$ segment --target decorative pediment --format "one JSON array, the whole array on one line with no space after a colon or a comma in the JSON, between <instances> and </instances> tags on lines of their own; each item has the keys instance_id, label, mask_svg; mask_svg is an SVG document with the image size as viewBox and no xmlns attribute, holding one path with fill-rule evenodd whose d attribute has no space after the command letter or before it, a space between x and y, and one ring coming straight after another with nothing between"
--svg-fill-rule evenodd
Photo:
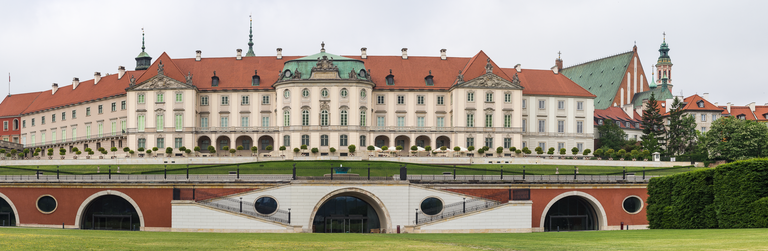
<instances>
[{"instance_id":1,"label":"decorative pediment","mask_svg":"<svg viewBox=\"0 0 768 251\"><path fill-rule=\"evenodd\" d=\"M312 72L338 72L338 68L337 66L333 64L333 58L328 59L328 57L324 55L321 59L319 56L317 63L315 64L317 65L312 68Z\"/></svg>"},{"instance_id":2,"label":"decorative pediment","mask_svg":"<svg viewBox=\"0 0 768 251\"><path fill-rule=\"evenodd\" d=\"M458 85L458 87L467 88L476 88L499 89L518 89L522 90L523 88L520 84L516 74L512 81L507 80L492 73L487 73L478 77L462 83Z\"/></svg>"},{"instance_id":3,"label":"decorative pediment","mask_svg":"<svg viewBox=\"0 0 768 251\"><path fill-rule=\"evenodd\" d=\"M192 75L190 74L186 76L187 83L185 83L164 75L157 75L143 82L136 85L130 86L127 90L137 91L146 90L157 90L180 89L196 89L196 87L191 84L192 80Z\"/></svg>"}]
</instances>

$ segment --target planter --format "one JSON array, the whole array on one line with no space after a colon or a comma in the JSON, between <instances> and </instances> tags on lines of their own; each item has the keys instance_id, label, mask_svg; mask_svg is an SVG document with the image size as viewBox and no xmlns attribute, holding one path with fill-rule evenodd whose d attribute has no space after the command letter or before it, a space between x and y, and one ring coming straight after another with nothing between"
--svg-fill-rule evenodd
<instances>
[{"instance_id":1,"label":"planter","mask_svg":"<svg viewBox=\"0 0 768 251\"><path fill-rule=\"evenodd\" d=\"M79 157L77 156L73 156L73 159L77 159Z\"/></svg>"}]
</instances>

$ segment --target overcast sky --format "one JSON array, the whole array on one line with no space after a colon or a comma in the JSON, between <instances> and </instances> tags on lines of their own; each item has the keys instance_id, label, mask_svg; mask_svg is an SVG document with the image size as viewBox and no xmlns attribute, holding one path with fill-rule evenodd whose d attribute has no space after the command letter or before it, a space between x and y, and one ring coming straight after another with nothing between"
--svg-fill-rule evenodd
<instances>
[{"instance_id":1,"label":"overcast sky","mask_svg":"<svg viewBox=\"0 0 768 251\"><path fill-rule=\"evenodd\" d=\"M327 52L344 55L359 55L361 47L368 47L368 55L400 55L400 48L408 48L409 55L439 56L440 48L446 48L449 56L471 57L482 49L500 66L511 68L520 63L523 68L550 69L560 50L566 67L571 65L629 51L636 40L644 70L649 73L656 61L662 33L666 31L674 72L674 95L710 92L710 101L743 105L751 102L768 103L768 84L763 71L767 48L768 1L448 1L214 1L118 1L1 1L0 7L0 73L12 75L11 94L50 90L52 82L68 86L74 76L82 81L92 79L94 72L115 74L120 64L132 71L141 48L141 28L145 27L147 52L155 59L164 51L174 58L195 57L195 50L202 50L204 57L234 57L238 48L247 51L249 13L253 15L255 54L275 56L275 48L283 48L283 55L309 55L318 52L320 42L325 40ZM8 87L6 81L0 81L0 96L5 97Z\"/></svg>"}]
</instances>

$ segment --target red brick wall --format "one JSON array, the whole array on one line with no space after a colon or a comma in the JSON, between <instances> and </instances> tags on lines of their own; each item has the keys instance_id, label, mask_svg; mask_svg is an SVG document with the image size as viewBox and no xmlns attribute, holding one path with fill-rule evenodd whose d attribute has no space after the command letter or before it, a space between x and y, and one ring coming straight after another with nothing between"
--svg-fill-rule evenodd
<instances>
[{"instance_id":1,"label":"red brick wall","mask_svg":"<svg viewBox=\"0 0 768 251\"><path fill-rule=\"evenodd\" d=\"M10 117L8 118L0 118L0 140L1 140L6 136L8 137L8 141L14 142L13 139L13 135L19 138L18 142L14 143L21 143L20 134L21 130L21 119L18 117ZM19 121L18 127L16 131L15 129L14 131L13 122L14 119L18 119ZM8 130L4 130L3 124L4 122L8 122Z\"/></svg>"}]
</instances>

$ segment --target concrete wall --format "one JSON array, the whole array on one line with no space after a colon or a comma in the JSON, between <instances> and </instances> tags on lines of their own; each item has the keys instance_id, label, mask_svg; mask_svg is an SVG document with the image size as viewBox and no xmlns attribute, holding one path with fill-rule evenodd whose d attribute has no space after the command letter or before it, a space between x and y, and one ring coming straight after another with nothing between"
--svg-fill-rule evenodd
<instances>
[{"instance_id":1,"label":"concrete wall","mask_svg":"<svg viewBox=\"0 0 768 251\"><path fill-rule=\"evenodd\" d=\"M506 232L532 232L530 225L532 212L532 201L513 201L489 210L475 212L460 216L415 227L414 233L483 233Z\"/></svg>"},{"instance_id":2,"label":"concrete wall","mask_svg":"<svg viewBox=\"0 0 768 251\"><path fill-rule=\"evenodd\" d=\"M287 225L276 223L242 215L209 207L203 206L192 201L171 201L172 213L172 231L187 232L274 232L278 233L293 232L293 228Z\"/></svg>"}]
</instances>

